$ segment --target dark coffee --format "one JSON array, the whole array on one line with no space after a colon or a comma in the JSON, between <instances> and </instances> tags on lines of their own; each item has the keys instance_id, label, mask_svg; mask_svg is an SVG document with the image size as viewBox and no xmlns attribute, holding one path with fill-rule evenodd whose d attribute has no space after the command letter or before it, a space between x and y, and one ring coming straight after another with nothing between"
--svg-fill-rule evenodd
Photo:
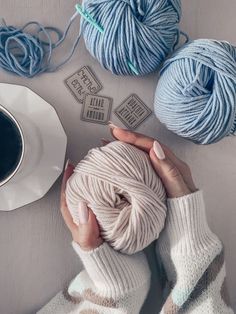
<instances>
[{"instance_id":1,"label":"dark coffee","mask_svg":"<svg viewBox=\"0 0 236 314\"><path fill-rule=\"evenodd\" d=\"M10 116L9 116L0 109L0 183L6 179L14 172L18 165L20 161L22 153L23 146L21 134L17 126Z\"/></svg>"}]
</instances>

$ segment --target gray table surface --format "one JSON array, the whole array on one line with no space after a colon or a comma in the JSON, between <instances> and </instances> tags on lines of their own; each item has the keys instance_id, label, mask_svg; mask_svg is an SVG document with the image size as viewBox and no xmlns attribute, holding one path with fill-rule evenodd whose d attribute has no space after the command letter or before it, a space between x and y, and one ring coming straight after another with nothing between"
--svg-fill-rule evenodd
<instances>
[{"instance_id":1,"label":"gray table surface","mask_svg":"<svg viewBox=\"0 0 236 314\"><path fill-rule=\"evenodd\" d=\"M59 210L59 190L61 179L59 179L43 199L15 211L0 213L0 314L33 314L73 278L81 269L82 265L70 246L71 237L64 225ZM179 138L168 131L152 116L139 127L137 131L157 137L168 145L182 158L188 162L191 167L198 186L204 190L209 224L225 244L228 281L233 306L236 311L236 249L235 245L236 231L235 225L236 217L236 198L235 194L236 172L236 138L229 138L210 146L198 146ZM0 71L0 81L28 86L55 107L68 136L68 146L67 155L74 163L81 159L89 148L99 145L101 137L109 138L109 132L106 126L92 124L80 121L81 105L76 102L64 85L63 80L83 65L90 65L101 81L104 87L102 94L112 97L114 101L113 109L124 99L132 93L137 93L148 106L152 109L154 92L157 81L157 74L152 74L145 77L136 78L128 77L117 77L102 69L86 50L82 39L80 45L71 61L56 73L43 75L29 80L16 77ZM236 24L235 20L236 2L232 0L223 1L219 0L183 0L183 9L182 28L192 38L199 38L204 37L228 40L236 44L235 30ZM74 11L74 5L77 1L55 0L0 0L1 15L5 18L8 24L21 25L30 20L36 20L63 28L67 21ZM56 60L60 59L69 48L79 27L79 20L75 25L61 52L56 53ZM149 301L143 313L155 313L154 304ZM112 113L112 121L121 126L121 122Z\"/></svg>"}]
</instances>

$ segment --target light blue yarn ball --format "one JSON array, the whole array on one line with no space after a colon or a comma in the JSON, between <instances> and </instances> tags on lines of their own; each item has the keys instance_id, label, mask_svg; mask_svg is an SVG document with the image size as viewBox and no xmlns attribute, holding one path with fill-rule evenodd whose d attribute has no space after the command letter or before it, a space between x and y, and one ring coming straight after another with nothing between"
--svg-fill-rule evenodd
<instances>
[{"instance_id":1,"label":"light blue yarn ball","mask_svg":"<svg viewBox=\"0 0 236 314\"><path fill-rule=\"evenodd\" d=\"M187 44L175 53L172 58L165 62L155 94L155 102L154 106L156 115L161 122L165 124L168 129L181 136L200 144L207 144L214 143L225 137L236 133L236 48L227 42L221 42L214 40L200 39Z\"/></svg>"},{"instance_id":2,"label":"light blue yarn ball","mask_svg":"<svg viewBox=\"0 0 236 314\"><path fill-rule=\"evenodd\" d=\"M137 71L140 76L152 72L158 68L179 40L179 23L181 15L181 7L180 0L83 0L83 7L104 30L101 34L93 25L83 18L81 23L82 31L86 46L89 51L100 63L105 68L118 75L134 75L134 73L128 64L130 62Z\"/></svg>"}]
</instances>

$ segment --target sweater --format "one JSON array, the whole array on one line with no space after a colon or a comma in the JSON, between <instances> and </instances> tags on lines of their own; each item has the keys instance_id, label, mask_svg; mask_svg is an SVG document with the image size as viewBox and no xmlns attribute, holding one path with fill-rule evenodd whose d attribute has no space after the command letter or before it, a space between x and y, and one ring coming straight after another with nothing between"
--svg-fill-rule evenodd
<instances>
[{"instance_id":1,"label":"sweater","mask_svg":"<svg viewBox=\"0 0 236 314\"><path fill-rule=\"evenodd\" d=\"M202 192L198 191L180 198L168 199L168 212L165 227L157 242L156 249L163 266L163 273L165 277L164 302L160 312L157 308L155 313L168 314L182 313L201 314L215 313L232 314L227 289L223 246L220 240L210 229L207 222ZM111 314L138 314L144 302L150 287L150 271L144 253L140 252L130 256L115 251L105 242L95 250L87 252L82 250L79 245L73 242L73 248L82 261L85 269L73 280L65 291L57 294L38 314Z\"/></svg>"}]
</instances>

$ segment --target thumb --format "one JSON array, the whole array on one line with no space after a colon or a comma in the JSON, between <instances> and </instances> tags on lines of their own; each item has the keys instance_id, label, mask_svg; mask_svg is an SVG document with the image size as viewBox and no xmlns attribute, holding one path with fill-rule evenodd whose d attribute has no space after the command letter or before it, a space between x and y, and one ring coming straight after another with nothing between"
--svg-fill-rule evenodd
<instances>
[{"instance_id":1,"label":"thumb","mask_svg":"<svg viewBox=\"0 0 236 314\"><path fill-rule=\"evenodd\" d=\"M86 203L84 202L80 202L79 205L78 215L79 217L79 225L77 231L74 235L74 241L78 243L83 250L91 250L96 248L101 245L102 241L103 243L100 233L99 227L97 222L96 217L90 208L88 208Z\"/></svg>"},{"instance_id":2,"label":"thumb","mask_svg":"<svg viewBox=\"0 0 236 314\"><path fill-rule=\"evenodd\" d=\"M150 151L150 158L153 166L155 170L161 179L166 189L168 197L173 198L180 197L191 193L184 180L181 173L178 168L165 154L160 144L156 141L154 141L152 149Z\"/></svg>"}]
</instances>

